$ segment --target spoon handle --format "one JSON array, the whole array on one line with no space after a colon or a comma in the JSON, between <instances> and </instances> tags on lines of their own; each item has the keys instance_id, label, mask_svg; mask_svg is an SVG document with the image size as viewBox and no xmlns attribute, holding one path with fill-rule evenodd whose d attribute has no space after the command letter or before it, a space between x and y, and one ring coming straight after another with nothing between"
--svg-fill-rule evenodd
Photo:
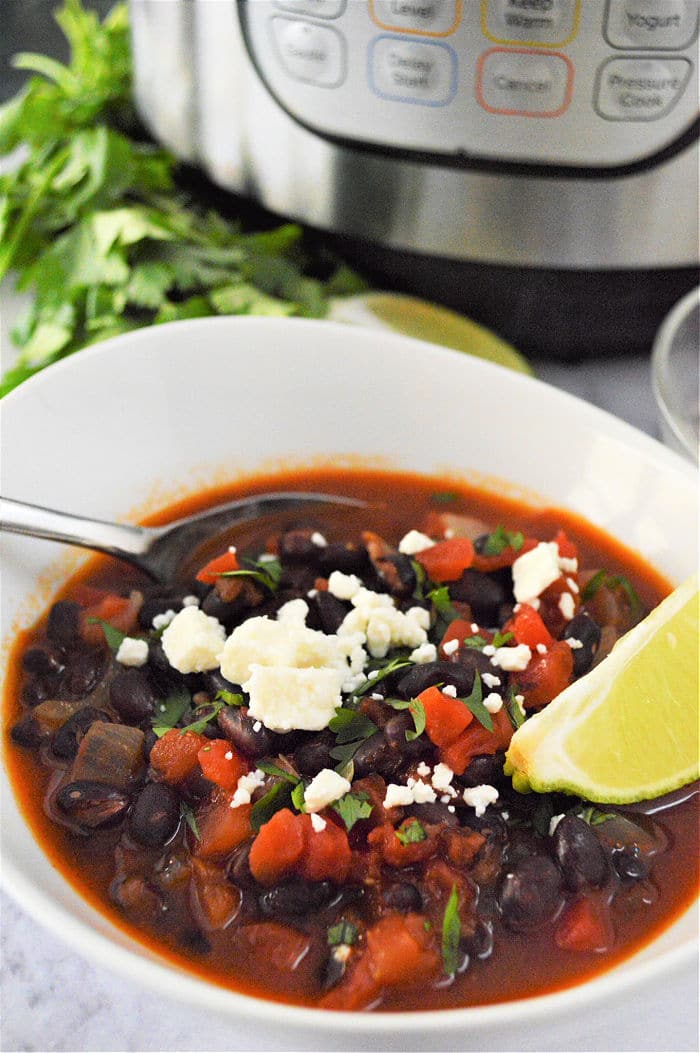
<instances>
[{"instance_id":1,"label":"spoon handle","mask_svg":"<svg viewBox=\"0 0 700 1053\"><path fill-rule=\"evenodd\" d=\"M152 533L148 528L104 522L53 510L5 498L0 498L0 530L83 547L118 556L123 555L135 557L144 555L150 546Z\"/></svg>"}]
</instances>

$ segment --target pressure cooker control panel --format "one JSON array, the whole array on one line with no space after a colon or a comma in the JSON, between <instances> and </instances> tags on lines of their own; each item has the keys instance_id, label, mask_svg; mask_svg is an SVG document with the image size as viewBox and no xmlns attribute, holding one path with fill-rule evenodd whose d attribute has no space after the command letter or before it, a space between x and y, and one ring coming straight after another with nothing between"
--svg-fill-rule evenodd
<instances>
[{"instance_id":1,"label":"pressure cooker control panel","mask_svg":"<svg viewBox=\"0 0 700 1053\"><path fill-rule=\"evenodd\" d=\"M697 115L697 43L700 0L239 0L238 6L251 59L268 88L289 114L313 131L337 140L423 154L507 162L598 167L624 166L652 157L685 133Z\"/></svg>"}]
</instances>

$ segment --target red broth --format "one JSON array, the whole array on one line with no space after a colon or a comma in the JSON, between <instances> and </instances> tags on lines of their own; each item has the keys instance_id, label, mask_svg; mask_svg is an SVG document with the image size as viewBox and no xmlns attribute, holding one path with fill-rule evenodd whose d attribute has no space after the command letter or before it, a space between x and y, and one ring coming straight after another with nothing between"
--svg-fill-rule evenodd
<instances>
[{"instance_id":1,"label":"red broth","mask_svg":"<svg viewBox=\"0 0 700 1053\"><path fill-rule=\"evenodd\" d=\"M237 884L233 850L200 858L192 828L183 817L165 844L147 848L130 837L129 803L116 826L87 831L56 808L56 789L66 783L73 759L57 758L45 737L38 748L21 747L7 735L5 757L19 805L48 858L84 897L130 935L171 962L220 985L263 998L329 1008L419 1010L495 1003L568 987L613 966L651 940L692 902L698 887L697 797L692 786L650 816L643 807L619 810L624 822L634 822L645 839L641 875L632 849L631 876L620 863L619 849L608 851L605 878L582 890L563 886L550 916L541 924L514 923L503 887L523 856L553 857L545 813L535 833L533 814L542 801L516 797L500 782L500 800L485 811L485 824L460 811L460 827L440 826L420 818L421 808L388 809L382 817L401 831L418 816L423 840L435 845L424 861L381 857L380 803L373 804L375 819L361 819L348 834L333 809L323 809L324 821L340 831L352 850L352 864L344 882L306 881L298 871L283 872L277 884L250 882L250 863L242 884ZM448 480L385 472L314 470L247 480L243 484L199 494L151 518L160 523L246 493L277 489L310 489L361 496L371 504L366 510L315 509L236 529L190 561L190 573L235 540L239 554L263 545L291 524L321 532L331 545L371 529L393 547L411 529L447 523L443 515L472 516L493 532L497 527L547 541L563 529L578 550L579 567L627 577L648 610L669 591L669 583L623 544L565 510L539 508ZM142 575L113 561L98 557L63 587L57 599L96 599L85 587L128 595L150 587ZM13 649L3 705L7 730L35 712L24 700L37 678L22 669L22 657L29 648L46 646L46 615L31 630L20 634ZM562 947L563 918L577 900L602 909L607 927L606 949ZM451 881L462 881L457 971L450 977L440 947ZM307 914L269 907L279 888L321 896L317 910ZM416 956L415 969L395 979L382 942L398 941ZM198 785L185 794L189 818L207 816L210 786L197 768ZM348 948L330 968L329 931L339 920L351 922ZM420 758L431 766L444 754L428 741ZM383 704L364 702L366 713L381 725ZM575 803L558 795L551 804L560 814ZM331 901L342 889L353 891L338 907ZM298 825L301 820L290 803L287 810ZM107 719L121 721L107 703ZM605 821L588 829L605 831ZM149 730L151 717L139 725Z\"/></svg>"}]
</instances>

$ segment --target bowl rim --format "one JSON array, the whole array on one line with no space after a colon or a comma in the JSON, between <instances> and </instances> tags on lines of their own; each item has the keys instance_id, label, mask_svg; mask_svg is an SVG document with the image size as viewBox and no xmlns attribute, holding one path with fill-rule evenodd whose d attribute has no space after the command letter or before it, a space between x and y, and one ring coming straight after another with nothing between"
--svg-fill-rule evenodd
<instances>
[{"instance_id":1,"label":"bowl rim","mask_svg":"<svg viewBox=\"0 0 700 1053\"><path fill-rule=\"evenodd\" d=\"M700 285L688 292L677 302L663 321L654 338L651 353L651 385L657 408L666 426L680 447L697 460L699 451L693 448L686 435L680 427L667 399L664 375L672 349L673 340L679 327L692 313L695 308L700 313Z\"/></svg>"},{"instance_id":2,"label":"bowl rim","mask_svg":"<svg viewBox=\"0 0 700 1053\"><path fill-rule=\"evenodd\" d=\"M276 1027L298 1029L328 1026L345 1034L391 1034L400 1029L412 1034L429 1028L433 1033L487 1031L532 1020L559 1018L574 1008L608 1001L667 972L689 965L696 957L696 941L692 936L646 960L638 961L629 958L588 979L548 993L487 1005L397 1013L379 1010L368 1013L331 1011L281 1002L246 994L220 985L167 960L114 925L110 918L93 907L67 882L69 890L127 942L120 942L97 930L29 881L11 858L4 852L0 861L0 882L19 906L84 957L91 958L112 971L133 981L135 974L151 989L227 1016L235 1013L260 1022L273 1019ZM602 423L609 434L636 447L638 452L696 483L696 471L686 459L640 430L583 399L538 379L463 353L399 334L375 332L321 319L241 317L236 316L182 320L122 334L85 349L40 372L5 397L2 402L9 407L51 382L60 372L81 368L79 364L140 342L166 341L171 330L267 328L272 332L291 326L328 333L331 328L346 335L351 329L358 340L379 339L399 346L407 343L435 356L458 355L477 373L510 377L510 383L528 388L534 385L578 412L584 412L593 425ZM698 908L695 900L675 921Z\"/></svg>"}]
</instances>

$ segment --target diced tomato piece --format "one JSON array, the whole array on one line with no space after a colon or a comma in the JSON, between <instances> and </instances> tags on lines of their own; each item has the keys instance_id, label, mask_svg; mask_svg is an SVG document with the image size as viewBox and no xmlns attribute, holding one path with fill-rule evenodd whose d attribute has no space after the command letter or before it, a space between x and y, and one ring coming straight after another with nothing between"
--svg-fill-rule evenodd
<instances>
[{"instance_id":1,"label":"diced tomato piece","mask_svg":"<svg viewBox=\"0 0 700 1053\"><path fill-rule=\"evenodd\" d=\"M567 559L578 559L578 549L575 543L570 540L563 529L559 529L553 541L557 544L560 556Z\"/></svg>"},{"instance_id":2,"label":"diced tomato piece","mask_svg":"<svg viewBox=\"0 0 700 1053\"><path fill-rule=\"evenodd\" d=\"M457 640L461 649L465 639L475 635L471 627L473 623L463 618L455 618L447 627L438 648L442 657L450 657L444 653L444 647L446 643Z\"/></svg>"},{"instance_id":3,"label":"diced tomato piece","mask_svg":"<svg viewBox=\"0 0 700 1053\"><path fill-rule=\"evenodd\" d=\"M435 837L429 835L422 841L403 843L397 835L397 831L389 822L372 830L368 836L368 843L379 849L383 860L387 865L398 868L410 866L423 861L435 853L437 845Z\"/></svg>"},{"instance_id":4,"label":"diced tomato piece","mask_svg":"<svg viewBox=\"0 0 700 1053\"><path fill-rule=\"evenodd\" d=\"M252 808L251 804L244 804L235 808L231 807L231 794L223 793L218 796L197 815L199 838L194 844L193 853L198 857L205 859L220 857L227 855L240 844L252 836L250 817Z\"/></svg>"},{"instance_id":5,"label":"diced tomato piece","mask_svg":"<svg viewBox=\"0 0 700 1053\"><path fill-rule=\"evenodd\" d=\"M471 864L485 842L485 837L478 832L467 828L444 831L443 835L447 848L447 854L450 861L458 867L465 867Z\"/></svg>"},{"instance_id":6,"label":"diced tomato piece","mask_svg":"<svg viewBox=\"0 0 700 1053\"><path fill-rule=\"evenodd\" d=\"M235 552L228 551L211 560L203 567L200 570L196 576L196 580L209 585L215 584L219 576L226 573L239 570L240 566Z\"/></svg>"},{"instance_id":7,"label":"diced tomato piece","mask_svg":"<svg viewBox=\"0 0 700 1053\"><path fill-rule=\"evenodd\" d=\"M477 721L473 721L471 725L452 743L440 749L440 757L456 774L462 775L473 757L483 755L492 755L508 746L514 730L504 707L492 716L494 731L490 732Z\"/></svg>"},{"instance_id":8,"label":"diced tomato piece","mask_svg":"<svg viewBox=\"0 0 700 1053\"><path fill-rule=\"evenodd\" d=\"M440 542L416 554L415 558L424 568L427 574L432 580L437 582L454 581L460 578L464 570L472 565L474 558L474 548L472 542L467 538L451 538Z\"/></svg>"},{"instance_id":9,"label":"diced tomato piece","mask_svg":"<svg viewBox=\"0 0 700 1053\"><path fill-rule=\"evenodd\" d=\"M521 603L518 610L504 626L504 632L511 631L517 644L525 644L533 650L539 645L543 645L548 648L553 644L554 640L538 612L530 605L526 603Z\"/></svg>"},{"instance_id":10,"label":"diced tomato piece","mask_svg":"<svg viewBox=\"0 0 700 1053\"><path fill-rule=\"evenodd\" d=\"M555 943L562 949L581 952L602 952L608 950L614 940L614 935L608 909L598 898L582 897L568 906L560 919L555 932Z\"/></svg>"},{"instance_id":11,"label":"diced tomato piece","mask_svg":"<svg viewBox=\"0 0 700 1053\"><path fill-rule=\"evenodd\" d=\"M322 1008L349 1011L366 1009L375 1001L381 989L371 972L368 957L365 953L355 964L351 964L347 973L341 983L327 993L319 1003Z\"/></svg>"},{"instance_id":12,"label":"diced tomato piece","mask_svg":"<svg viewBox=\"0 0 700 1053\"><path fill-rule=\"evenodd\" d=\"M524 696L524 704L526 708L539 709L547 704L567 687L573 677L573 654L568 644L563 641L555 641L546 653L533 655L525 670L517 674L517 684L519 692Z\"/></svg>"},{"instance_id":13,"label":"diced tomato piece","mask_svg":"<svg viewBox=\"0 0 700 1053\"><path fill-rule=\"evenodd\" d=\"M264 885L272 885L281 877L294 871L304 852L306 840L305 824L299 821L303 817L295 815L290 809L285 808L275 813L267 823L263 824L251 846L249 861L250 870L255 879Z\"/></svg>"},{"instance_id":14,"label":"diced tomato piece","mask_svg":"<svg viewBox=\"0 0 700 1053\"><path fill-rule=\"evenodd\" d=\"M345 880L351 863L351 852L346 830L340 827L331 820L327 818L325 829L317 831L313 829L310 815L298 816L298 821L303 823L305 831L305 848L297 868L301 876L311 881L332 880L339 883Z\"/></svg>"},{"instance_id":15,"label":"diced tomato piece","mask_svg":"<svg viewBox=\"0 0 700 1053\"><path fill-rule=\"evenodd\" d=\"M198 752L208 741L205 736L189 731L182 731L178 729L171 729L164 734L153 746L150 753L150 764L161 779L166 782L171 784L180 782L192 773L198 765Z\"/></svg>"},{"instance_id":16,"label":"diced tomato piece","mask_svg":"<svg viewBox=\"0 0 700 1053\"><path fill-rule=\"evenodd\" d=\"M426 930L424 916L417 914L390 914L380 920L367 931L367 950L370 972L380 986L416 982L426 982L436 970L439 960L430 934Z\"/></svg>"},{"instance_id":17,"label":"diced tomato piece","mask_svg":"<svg viewBox=\"0 0 700 1053\"><path fill-rule=\"evenodd\" d=\"M244 926L236 936L250 949L250 957L265 963L283 974L294 972L307 954L311 943L310 937L288 926L275 922L263 922Z\"/></svg>"},{"instance_id":18,"label":"diced tomato piece","mask_svg":"<svg viewBox=\"0 0 700 1053\"><path fill-rule=\"evenodd\" d=\"M123 633L129 633L136 627L138 611L141 602L135 599L123 597L113 593L106 593L95 603L84 609L81 616L80 635L89 643L98 644L104 642L104 634L102 626L92 619L104 621Z\"/></svg>"},{"instance_id":19,"label":"diced tomato piece","mask_svg":"<svg viewBox=\"0 0 700 1053\"><path fill-rule=\"evenodd\" d=\"M193 879L192 892L196 912L204 923L204 927L211 931L222 930L228 926L238 913L241 901L241 894L239 889L228 881L221 867L198 859L192 859L192 875Z\"/></svg>"},{"instance_id":20,"label":"diced tomato piece","mask_svg":"<svg viewBox=\"0 0 700 1053\"><path fill-rule=\"evenodd\" d=\"M437 746L445 746L455 741L473 720L473 715L466 705L458 699L447 696L436 686L431 686L421 693L418 697L423 706L426 719L426 732L430 740Z\"/></svg>"},{"instance_id":21,"label":"diced tomato piece","mask_svg":"<svg viewBox=\"0 0 700 1053\"><path fill-rule=\"evenodd\" d=\"M240 777L249 771L249 763L237 753L228 740L220 739L208 739L198 752L198 760L204 776L224 790L235 790Z\"/></svg>"}]
</instances>

